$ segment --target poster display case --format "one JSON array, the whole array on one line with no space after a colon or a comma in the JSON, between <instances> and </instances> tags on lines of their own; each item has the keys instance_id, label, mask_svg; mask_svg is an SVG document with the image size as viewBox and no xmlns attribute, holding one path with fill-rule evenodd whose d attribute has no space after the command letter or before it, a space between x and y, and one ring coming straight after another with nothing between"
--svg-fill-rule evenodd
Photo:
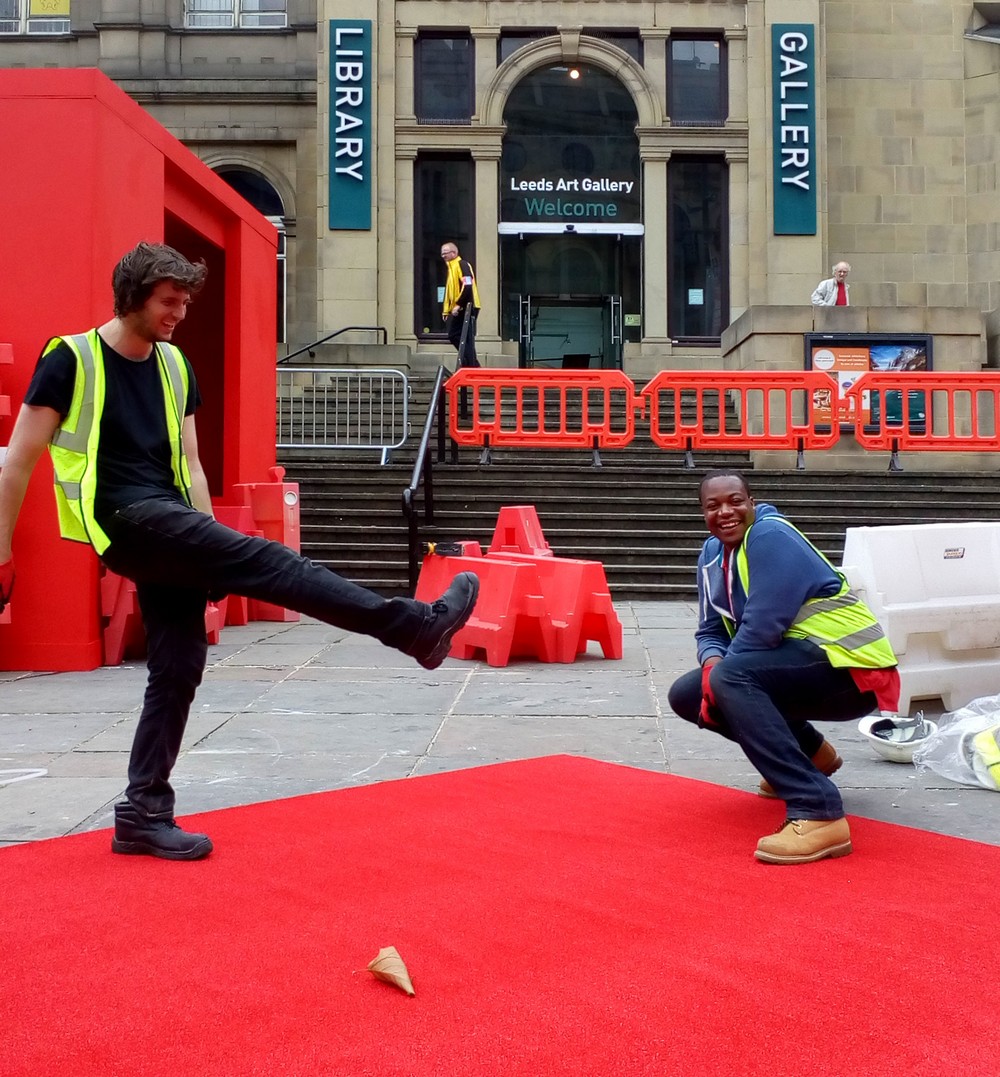
<instances>
[{"instance_id":1,"label":"poster display case","mask_svg":"<svg viewBox=\"0 0 1000 1077\"><path fill-rule=\"evenodd\" d=\"M837 391L817 390L812 401L817 423L839 423L843 431L853 428L858 418L853 412L854 401L846 397L846 392L862 374L870 371L910 373L921 373L932 369L932 338L931 334L853 333L838 334L808 333L804 335L805 349L805 368L827 371L837 384ZM865 427L879 427L883 421L887 425L903 425L903 391L888 391L883 394L863 393L861 398L862 420ZM930 400L924 391L916 389L906 392L907 415L910 428L924 428L929 418Z\"/></svg>"}]
</instances>

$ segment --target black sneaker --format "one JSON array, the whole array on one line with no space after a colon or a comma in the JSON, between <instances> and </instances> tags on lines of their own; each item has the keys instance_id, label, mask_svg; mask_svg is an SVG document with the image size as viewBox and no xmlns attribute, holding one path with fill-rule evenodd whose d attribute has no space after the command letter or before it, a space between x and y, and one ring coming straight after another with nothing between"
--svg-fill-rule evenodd
<instances>
[{"instance_id":1,"label":"black sneaker","mask_svg":"<svg viewBox=\"0 0 1000 1077\"><path fill-rule=\"evenodd\" d=\"M473 611L479 591L479 579L473 572L464 572L457 575L445 593L428 607L425 619L413 643L402 650L414 658L427 670L436 669L448 655L452 639L468 620Z\"/></svg>"},{"instance_id":2,"label":"black sneaker","mask_svg":"<svg viewBox=\"0 0 1000 1077\"><path fill-rule=\"evenodd\" d=\"M143 815L129 802L115 804L115 830L111 846L114 853L129 855L147 855L170 860L197 860L208 856L214 847L207 835L190 833L181 829L173 819L151 819Z\"/></svg>"}]
</instances>

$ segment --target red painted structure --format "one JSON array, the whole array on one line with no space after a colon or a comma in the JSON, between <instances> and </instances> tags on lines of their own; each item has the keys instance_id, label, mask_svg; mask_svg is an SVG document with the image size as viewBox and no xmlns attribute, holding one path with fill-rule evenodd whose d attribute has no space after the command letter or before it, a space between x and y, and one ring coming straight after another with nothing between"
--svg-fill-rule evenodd
<instances>
[{"instance_id":1,"label":"red painted structure","mask_svg":"<svg viewBox=\"0 0 1000 1077\"><path fill-rule=\"evenodd\" d=\"M42 347L51 335L85 331L112 316L111 272L121 255L142 240L169 243L192 259L204 258L209 268L207 285L176 332L175 340L192 362L205 403L199 413L199 448L214 499L234 506L244 504L243 486L273 481L268 469L275 465L275 268L277 236L274 227L102 73L90 69L0 70L0 144L3 148L0 199L7 210L0 238L3 284L0 288L0 341L11 345L13 363L2 368L2 393L10 398L10 416L0 409L0 447L8 443L13 422ZM39 464L29 488L14 540L17 581L9 624L0 624L0 669L90 669L104 661L98 562L89 547L59 539L48 458Z\"/></svg>"}]
</instances>

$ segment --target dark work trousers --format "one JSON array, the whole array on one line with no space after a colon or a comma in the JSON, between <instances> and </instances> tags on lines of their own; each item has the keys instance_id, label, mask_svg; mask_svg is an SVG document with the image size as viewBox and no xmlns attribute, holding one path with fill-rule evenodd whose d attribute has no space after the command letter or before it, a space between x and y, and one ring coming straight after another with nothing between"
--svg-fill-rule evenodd
<instances>
[{"instance_id":1,"label":"dark work trousers","mask_svg":"<svg viewBox=\"0 0 1000 1077\"><path fill-rule=\"evenodd\" d=\"M809 721L854 721L872 712L878 703L873 692L861 692L847 669L833 667L820 647L805 640L785 639L774 649L728 655L710 671L710 684L723 720L717 732L738 743L752 764L786 803L788 819L837 819L845 814L837 786L813 765L810 758L818 751L824 738ZM671 707L682 719L698 724L702 697L700 668L682 675L671 687L667 696Z\"/></svg>"},{"instance_id":2,"label":"dark work trousers","mask_svg":"<svg viewBox=\"0 0 1000 1077\"><path fill-rule=\"evenodd\" d=\"M478 315L478 310L474 308L470 322L463 355L459 355L459 362L461 367L477 367L481 365L478 360L475 345L476 324ZM449 342L458 350L460 345L465 311L463 307L459 312L448 316L446 326Z\"/></svg>"},{"instance_id":3,"label":"dark work trousers","mask_svg":"<svg viewBox=\"0 0 1000 1077\"><path fill-rule=\"evenodd\" d=\"M175 796L168 779L178 756L191 705L208 657L204 620L208 593L235 594L270 602L401 649L412 643L426 617L427 605L405 598L386 599L297 554L282 544L242 534L185 505L167 498L151 498L132 504L101 523L111 543L101 558L112 571L135 581L147 639L148 682L129 762L127 799L151 818L173 818Z\"/></svg>"}]
</instances>

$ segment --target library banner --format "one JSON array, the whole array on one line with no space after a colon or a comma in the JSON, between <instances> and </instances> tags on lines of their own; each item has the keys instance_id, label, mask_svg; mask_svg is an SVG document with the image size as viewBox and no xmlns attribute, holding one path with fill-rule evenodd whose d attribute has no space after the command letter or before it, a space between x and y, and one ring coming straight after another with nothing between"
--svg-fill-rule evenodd
<instances>
[{"instance_id":1,"label":"library banner","mask_svg":"<svg viewBox=\"0 0 1000 1077\"><path fill-rule=\"evenodd\" d=\"M372 187L373 137L371 100L372 94L372 28L370 20L331 20L329 24L329 229L334 230L370 230L372 217Z\"/></svg>"}]
</instances>

